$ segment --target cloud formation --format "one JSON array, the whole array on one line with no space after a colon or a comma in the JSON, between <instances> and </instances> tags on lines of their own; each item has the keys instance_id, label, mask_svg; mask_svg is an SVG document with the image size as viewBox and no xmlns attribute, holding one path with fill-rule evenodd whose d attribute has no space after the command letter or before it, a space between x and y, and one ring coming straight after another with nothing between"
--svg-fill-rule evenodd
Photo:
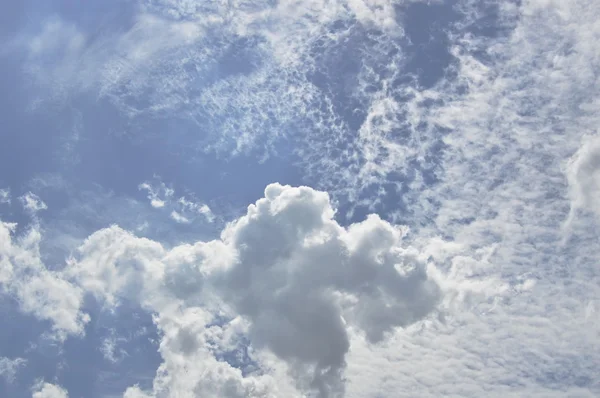
<instances>
[{"instance_id":1,"label":"cloud formation","mask_svg":"<svg viewBox=\"0 0 600 398\"><path fill-rule=\"evenodd\" d=\"M46 210L48 208L46 204L36 195L31 192L29 192L19 198L20 201L24 209L29 213L34 214L42 210Z\"/></svg>"},{"instance_id":2,"label":"cloud formation","mask_svg":"<svg viewBox=\"0 0 600 398\"><path fill-rule=\"evenodd\" d=\"M20 235L15 235L16 224L0 222L0 291L14 298L24 312L32 314L42 320L49 320L52 324L52 328L59 338L65 338L68 334L81 335L84 331L84 326L89 320L89 315L80 312L83 299L83 291L66 280L60 271L49 269L42 260L40 252L41 231L37 225L32 226Z\"/></svg>"},{"instance_id":3,"label":"cloud formation","mask_svg":"<svg viewBox=\"0 0 600 398\"><path fill-rule=\"evenodd\" d=\"M316 390L321 398L343 394L343 373L349 348L348 327L361 331L373 344L381 341L387 333L422 319L434 310L441 296L439 286L428 276L426 260L414 249L403 246L402 239L407 230L392 225L375 216L370 216L363 222L344 228L333 219L334 213L327 194L307 187L294 188L273 183L266 188L265 197L249 207L246 215L228 225L218 240L181 246L166 251L159 243L136 237L116 226L99 231L89 237L70 262L67 273L84 289L113 306L121 299L137 301L145 308L157 314L157 324L164 334L160 349L165 362L154 383L167 384L153 392L168 391L170 395L201 394L205 396L248 396L250 390L240 371L222 362L217 366L227 370L223 380L206 381L203 375L207 368L199 367L194 378L183 385L182 369L170 362L172 355L201 356L210 351L210 344L216 344L216 350L225 350L216 342L210 342L213 333L226 334L240 322L245 323L252 348L269 351L285 363L301 389ZM233 321L220 325L215 322L216 303L221 303L220 311ZM257 391L250 396L261 396Z\"/></svg>"},{"instance_id":4,"label":"cloud formation","mask_svg":"<svg viewBox=\"0 0 600 398\"><path fill-rule=\"evenodd\" d=\"M32 398L68 398L68 394L67 391L59 386L50 383L44 382L39 382L33 389Z\"/></svg>"}]
</instances>

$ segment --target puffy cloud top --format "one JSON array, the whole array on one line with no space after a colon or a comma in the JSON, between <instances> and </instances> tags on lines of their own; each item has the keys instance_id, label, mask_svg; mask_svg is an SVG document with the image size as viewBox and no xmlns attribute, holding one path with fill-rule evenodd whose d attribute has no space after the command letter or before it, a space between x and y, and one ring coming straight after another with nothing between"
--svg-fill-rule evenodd
<instances>
[{"instance_id":1,"label":"puffy cloud top","mask_svg":"<svg viewBox=\"0 0 600 398\"><path fill-rule=\"evenodd\" d=\"M88 238L70 264L69 275L79 286L114 305L120 299L134 300L157 315L157 323L164 333L160 351L166 360L155 382L155 393L177 389L183 397L191 390L203 396L249 396L247 381L238 370L224 363L217 364L225 372L210 376L199 368L195 380L186 384L179 381L191 377L176 374L184 371L174 358L196 356L206 352L215 339L215 330L219 330L221 344L229 345L247 330L251 345L257 350L271 353L284 362L300 389L317 391L319 397L343 395L343 373L349 346L349 328L363 332L369 341L378 342L390 331L421 319L434 309L440 296L440 288L428 277L426 265L417 251L401 244L406 229L389 224L375 215L347 228L337 224L328 194L305 187L294 187L271 184L266 188L264 198L249 206L246 214L227 226L218 240L178 246L168 250L156 242L135 236L115 226L97 232ZM236 322L215 322L215 315L220 311ZM206 385L205 377L222 377ZM142 394L131 388L128 394ZM230 334L226 340L221 334Z\"/></svg>"},{"instance_id":2,"label":"puffy cloud top","mask_svg":"<svg viewBox=\"0 0 600 398\"><path fill-rule=\"evenodd\" d=\"M60 387L53 384L47 383L40 383L34 387L34 391L31 398L68 398L68 394L67 391Z\"/></svg>"}]
</instances>

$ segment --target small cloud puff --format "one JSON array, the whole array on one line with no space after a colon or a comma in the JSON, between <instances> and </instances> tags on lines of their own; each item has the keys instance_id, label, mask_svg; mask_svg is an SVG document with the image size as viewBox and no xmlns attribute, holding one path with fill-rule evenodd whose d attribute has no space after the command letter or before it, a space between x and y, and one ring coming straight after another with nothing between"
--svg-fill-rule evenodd
<instances>
[{"instance_id":1,"label":"small cloud puff","mask_svg":"<svg viewBox=\"0 0 600 398\"><path fill-rule=\"evenodd\" d=\"M6 188L4 189L0 189L0 204L10 204L11 202L11 194L10 189Z\"/></svg>"},{"instance_id":2,"label":"small cloud puff","mask_svg":"<svg viewBox=\"0 0 600 398\"><path fill-rule=\"evenodd\" d=\"M212 211L208 205L203 203L197 202L183 196L176 200L174 200L175 191L160 180L158 176L155 175L156 183L146 182L139 184L138 189L147 192L147 196L151 206L158 209L166 208L171 210L170 218L180 224L188 224L194 221L198 216L202 216L204 220L210 223L214 222L215 217Z\"/></svg>"},{"instance_id":3,"label":"small cloud puff","mask_svg":"<svg viewBox=\"0 0 600 398\"><path fill-rule=\"evenodd\" d=\"M150 183L146 182L139 185L137 189L147 191L151 206L155 208L163 208L165 205L174 194L174 190L168 187L162 182L156 186L150 184Z\"/></svg>"},{"instance_id":4,"label":"small cloud puff","mask_svg":"<svg viewBox=\"0 0 600 398\"><path fill-rule=\"evenodd\" d=\"M45 202L44 202L36 195L31 192L29 192L19 198L24 209L30 213L34 214L42 210L46 210L48 208Z\"/></svg>"}]
</instances>

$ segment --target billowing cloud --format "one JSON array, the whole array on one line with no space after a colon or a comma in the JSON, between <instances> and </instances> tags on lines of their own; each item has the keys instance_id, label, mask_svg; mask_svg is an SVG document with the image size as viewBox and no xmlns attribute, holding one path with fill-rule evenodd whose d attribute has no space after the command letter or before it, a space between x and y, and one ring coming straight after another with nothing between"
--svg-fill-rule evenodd
<instances>
[{"instance_id":1,"label":"billowing cloud","mask_svg":"<svg viewBox=\"0 0 600 398\"><path fill-rule=\"evenodd\" d=\"M398 326L404 326L422 318L434 308L439 295L438 286L427 277L425 265L416 253L400 246L404 230L393 227L376 216L370 216L367 220L344 229L333 220L333 212L327 195L304 187L292 189L274 184L267 187L264 198L248 208L248 214L230 226L223 234L224 242L236 247L238 261L222 278L220 285L238 312L251 320L250 332L257 344L267 347L280 357L303 366L307 364L314 366L311 383L319 388L322 396L330 396L330 389L337 389L349 344L346 330L347 326L354 326L364 331L369 339L375 342L382 339L384 332Z\"/></svg>"},{"instance_id":2,"label":"billowing cloud","mask_svg":"<svg viewBox=\"0 0 600 398\"><path fill-rule=\"evenodd\" d=\"M66 390L59 386L50 383L44 382L39 382L33 389L32 398L68 398L68 394Z\"/></svg>"},{"instance_id":3,"label":"billowing cloud","mask_svg":"<svg viewBox=\"0 0 600 398\"><path fill-rule=\"evenodd\" d=\"M53 330L62 338L69 334L79 335L83 333L85 324L89 321L89 315L80 312L83 298L83 291L78 287L65 280L60 271L51 270L43 263L40 252L41 233L38 226L34 226L20 235L15 235L16 224L0 222L0 292L14 297L23 311L34 315L40 319L51 321Z\"/></svg>"},{"instance_id":4,"label":"billowing cloud","mask_svg":"<svg viewBox=\"0 0 600 398\"><path fill-rule=\"evenodd\" d=\"M200 394L206 396L260 396L258 390L252 393L240 371L225 363L205 364L185 376L178 374L195 362L188 360L176 366L172 357L192 358L205 356L212 350L225 350L212 334L229 334L237 322L245 323L252 348L269 351L285 363L301 389L316 389L322 397L337 396L343 392L343 374L349 348L348 327L361 331L373 344L381 341L387 333L422 319L435 309L441 294L439 287L428 275L425 259L415 250L403 245L402 240L406 230L388 223L375 216L370 216L363 222L344 228L333 219L334 213L327 194L307 187L294 188L273 183L266 188L264 197L248 208L247 214L230 224L218 240L181 246L168 250L158 243L135 236L117 227L100 230L89 237L69 264L68 274L85 290L113 305L120 299L134 300L157 315L157 324L164 334L160 349L165 362L155 381L156 394L168 391L171 395ZM225 370L229 377L203 374L212 365ZM215 317L217 310L235 321L218 324ZM225 379L208 381L203 378L218 376ZM260 377L252 382L261 384Z\"/></svg>"}]
</instances>

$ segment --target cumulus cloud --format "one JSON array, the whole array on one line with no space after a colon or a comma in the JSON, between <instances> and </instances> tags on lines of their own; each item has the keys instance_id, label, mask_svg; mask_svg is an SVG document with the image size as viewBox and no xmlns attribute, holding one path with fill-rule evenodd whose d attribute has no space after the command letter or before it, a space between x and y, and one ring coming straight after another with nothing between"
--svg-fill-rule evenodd
<instances>
[{"instance_id":1,"label":"cumulus cloud","mask_svg":"<svg viewBox=\"0 0 600 398\"><path fill-rule=\"evenodd\" d=\"M295 396L298 392L288 386L278 387L271 368L263 374L259 373L243 376L241 369L233 367L226 362L217 358L217 354L231 346L227 340L235 340L235 326L210 324L213 315L197 307L182 310L177 314L161 314L157 320L159 328L164 334L160 346L160 352L164 360L157 371L152 392L143 391L138 387L131 387L125 392L124 397L192 396L240 398L244 397L287 396ZM286 380L284 374L281 380ZM222 348L217 347L222 344Z\"/></svg>"},{"instance_id":2,"label":"cumulus cloud","mask_svg":"<svg viewBox=\"0 0 600 398\"><path fill-rule=\"evenodd\" d=\"M274 381L256 376L246 380L240 370L213 358L192 366L195 361L185 359L205 357L207 353L224 351L239 338L244 324L252 346L257 350L269 352L284 363L300 389L318 391L318 396L329 397L344 394L343 374L350 345L347 331L352 327L373 343L381 341L396 328L404 327L422 319L434 310L441 296L440 288L428 274L426 260L414 249L405 246L402 241L407 229L391 225L374 215L345 229L337 223L327 194L307 187L294 188L273 183L266 188L264 197L248 208L247 214L228 225L218 240L181 246L168 250L158 243L135 236L117 227L101 230L90 236L69 263L69 275L78 285L98 298L114 305L121 299L134 300L157 315L156 322L164 334L160 350L165 361L158 373L153 394L199 394L203 396L257 396ZM234 321L214 324L217 309ZM227 344L217 342L227 334L231 335ZM216 366L220 370L206 374L206 370ZM128 394L139 394L132 388Z\"/></svg>"},{"instance_id":3,"label":"cumulus cloud","mask_svg":"<svg viewBox=\"0 0 600 398\"><path fill-rule=\"evenodd\" d=\"M16 224L0 222L0 291L13 297L17 300L22 311L32 314L42 320L49 320L57 336L63 338L70 334L79 335L83 333L84 327L90 318L87 314L80 312L83 296L82 290L65 280L61 272L48 269L41 259L40 250L41 232L37 226L30 227L28 231L20 235L15 234Z\"/></svg>"},{"instance_id":4,"label":"cumulus cloud","mask_svg":"<svg viewBox=\"0 0 600 398\"><path fill-rule=\"evenodd\" d=\"M252 321L250 331L258 345L263 345L290 362L314 366L311 383L320 390L322 396L328 396L341 387L339 383L349 345L346 329L349 324L364 331L371 341L376 342L382 339L384 333L398 326L404 326L420 319L434 309L439 293L436 284L427 277L426 266L416 253L401 246L402 231L374 216L345 230L334 221L328 195L305 187L292 189L274 184L267 187L264 198L248 208L248 214L229 227L223 234L224 241L237 248L238 261L223 278L222 289L238 311Z\"/></svg>"},{"instance_id":5,"label":"cumulus cloud","mask_svg":"<svg viewBox=\"0 0 600 398\"><path fill-rule=\"evenodd\" d=\"M68 398L68 392L61 387L50 383L44 382L39 382L33 387L32 398Z\"/></svg>"}]
</instances>

